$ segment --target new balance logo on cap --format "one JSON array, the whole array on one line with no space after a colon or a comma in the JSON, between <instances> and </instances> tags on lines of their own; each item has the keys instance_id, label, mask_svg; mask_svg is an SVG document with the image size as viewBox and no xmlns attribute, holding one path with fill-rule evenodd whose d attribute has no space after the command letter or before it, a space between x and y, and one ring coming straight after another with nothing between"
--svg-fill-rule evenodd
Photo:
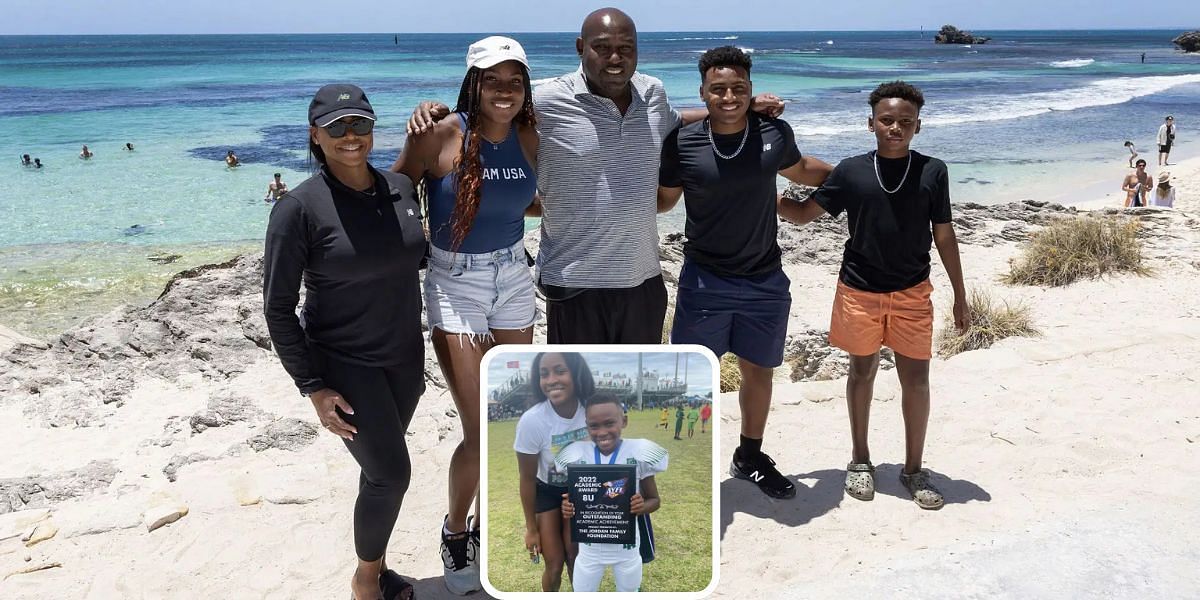
<instances>
[{"instance_id":1,"label":"new balance logo on cap","mask_svg":"<svg viewBox=\"0 0 1200 600\"><path fill-rule=\"evenodd\" d=\"M768 151L772 149L772 144L770 143L764 143L763 147L763 151Z\"/></svg>"},{"instance_id":2,"label":"new balance logo on cap","mask_svg":"<svg viewBox=\"0 0 1200 600\"><path fill-rule=\"evenodd\" d=\"M351 98L350 94L344 93L339 95L338 100L341 101L348 100Z\"/></svg>"}]
</instances>

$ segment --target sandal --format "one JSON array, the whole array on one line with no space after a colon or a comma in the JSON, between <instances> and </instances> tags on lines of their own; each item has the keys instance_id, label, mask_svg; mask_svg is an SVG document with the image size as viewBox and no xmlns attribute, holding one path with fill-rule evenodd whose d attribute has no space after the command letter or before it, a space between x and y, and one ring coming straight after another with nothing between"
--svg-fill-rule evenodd
<instances>
[{"instance_id":1,"label":"sandal","mask_svg":"<svg viewBox=\"0 0 1200 600\"><path fill-rule=\"evenodd\" d=\"M844 488L847 495L859 500L868 501L873 499L875 492L875 468L870 462L856 463L847 464L847 471Z\"/></svg>"},{"instance_id":2,"label":"sandal","mask_svg":"<svg viewBox=\"0 0 1200 600\"><path fill-rule=\"evenodd\" d=\"M907 488L916 504L922 509L931 510L940 509L944 504L944 498L941 492L930 481L931 473L927 470L923 469L913 474L900 473L900 482Z\"/></svg>"},{"instance_id":3,"label":"sandal","mask_svg":"<svg viewBox=\"0 0 1200 600\"><path fill-rule=\"evenodd\" d=\"M389 569L380 574L380 587L384 600L416 600L416 596L412 584L407 581L395 571ZM406 596L404 592L408 592Z\"/></svg>"}]
</instances>

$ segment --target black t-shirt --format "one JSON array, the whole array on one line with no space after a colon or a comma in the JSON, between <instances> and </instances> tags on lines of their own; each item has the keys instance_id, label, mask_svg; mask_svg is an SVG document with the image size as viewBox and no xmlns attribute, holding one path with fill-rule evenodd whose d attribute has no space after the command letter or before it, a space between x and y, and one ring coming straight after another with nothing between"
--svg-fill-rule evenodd
<instances>
[{"instance_id":1,"label":"black t-shirt","mask_svg":"<svg viewBox=\"0 0 1200 600\"><path fill-rule=\"evenodd\" d=\"M952 222L947 168L941 160L911 151L911 168L907 158L891 159L880 157L878 177L875 166L875 152L848 158L839 163L823 185L810 197L833 217L846 210L850 237L846 242L840 276L841 281L854 288L871 292L894 292L912 287L928 277L930 270L930 249L932 242L932 224ZM882 189L880 179L887 190L897 190L890 195Z\"/></svg>"},{"instance_id":2,"label":"black t-shirt","mask_svg":"<svg viewBox=\"0 0 1200 600\"><path fill-rule=\"evenodd\" d=\"M719 276L750 277L781 268L781 254L777 241L777 173L796 164L801 158L791 127L787 122L750 113L745 145L734 158L726 160L717 156L709 141L708 119L679 128L664 140L659 180L663 187L683 187L686 213L684 253L690 259ZM720 152L727 156L736 152L745 133L713 134L712 138Z\"/></svg>"},{"instance_id":3,"label":"black t-shirt","mask_svg":"<svg viewBox=\"0 0 1200 600\"><path fill-rule=\"evenodd\" d=\"M309 344L341 360L365 366L388 366L411 364L423 369L424 349L421 327L421 296L417 271L427 246L412 182L404 175L370 169L375 179L374 195L357 191L342 184L325 169L283 196L272 209L266 235L264 266L264 310L270 336L283 365L301 391L307 393L326 387L310 360ZM296 314L302 275L306 294L301 320Z\"/></svg>"}]
</instances>

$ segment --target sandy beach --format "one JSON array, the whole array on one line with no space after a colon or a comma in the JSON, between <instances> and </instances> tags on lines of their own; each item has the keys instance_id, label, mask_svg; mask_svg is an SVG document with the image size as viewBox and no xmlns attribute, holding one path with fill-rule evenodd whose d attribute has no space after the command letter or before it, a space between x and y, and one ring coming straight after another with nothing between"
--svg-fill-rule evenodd
<instances>
[{"instance_id":1,"label":"sandy beach","mask_svg":"<svg viewBox=\"0 0 1200 600\"><path fill-rule=\"evenodd\" d=\"M1057 288L1011 287L998 281L1030 230L1067 209L1026 204L958 210L967 285L986 287L998 298L1029 303L1042 337L1013 339L932 364L933 409L925 460L948 499L939 512L922 512L908 499L896 478L904 451L895 371L882 370L877 379L871 438L881 492L868 504L844 497L841 487L850 448L840 359L818 342L826 329L840 252L835 223L810 231L785 225L781 237L793 298L789 353L813 355L799 382L781 368L764 448L801 487L795 500L771 501L743 481L721 481L722 547L720 597L886 597L916 592L944 597L1190 597L1200 592L1186 565L1200 563L1200 553L1186 534L1200 525L1193 498L1200 431L1193 362L1200 341L1200 158L1170 166L1179 190L1176 210L1143 209L1127 213L1142 222L1149 277L1124 275ZM178 278L152 306L120 309L44 343L0 328L0 595L4 598L337 598L344 597L354 562L350 523L358 469L339 440L318 430L310 404L299 396L269 348L261 315L261 257L249 256ZM388 551L389 566L414 579L420 598L452 598L442 587L437 530L445 509L446 471L459 435L457 418L435 363L427 359L428 388L406 439L413 457L414 478ZM737 442L737 394L722 395L722 463ZM951 299L945 273L934 265L935 305L944 314ZM663 240L664 269L678 271L678 241ZM1080 207L1114 206L1110 197Z\"/></svg>"}]
</instances>

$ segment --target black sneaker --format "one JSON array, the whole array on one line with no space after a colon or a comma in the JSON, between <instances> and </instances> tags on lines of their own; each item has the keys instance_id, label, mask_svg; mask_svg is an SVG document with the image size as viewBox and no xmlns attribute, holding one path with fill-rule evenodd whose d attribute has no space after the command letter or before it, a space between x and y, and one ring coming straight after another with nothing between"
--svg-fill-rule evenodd
<instances>
[{"instance_id":1,"label":"black sneaker","mask_svg":"<svg viewBox=\"0 0 1200 600\"><path fill-rule=\"evenodd\" d=\"M479 581L478 566L474 559L474 546L469 530L456 534L446 534L444 528L441 535L441 544L440 551L444 566L444 583L448 590L455 595L464 595L480 589Z\"/></svg>"},{"instance_id":2,"label":"black sneaker","mask_svg":"<svg viewBox=\"0 0 1200 600\"><path fill-rule=\"evenodd\" d=\"M734 453L730 468L730 475L738 479L750 481L756 484L762 492L773 498L784 499L793 498L796 493L795 485L778 471L775 466L775 462L765 453L759 452L758 456L744 461L740 455L740 447Z\"/></svg>"}]
</instances>

